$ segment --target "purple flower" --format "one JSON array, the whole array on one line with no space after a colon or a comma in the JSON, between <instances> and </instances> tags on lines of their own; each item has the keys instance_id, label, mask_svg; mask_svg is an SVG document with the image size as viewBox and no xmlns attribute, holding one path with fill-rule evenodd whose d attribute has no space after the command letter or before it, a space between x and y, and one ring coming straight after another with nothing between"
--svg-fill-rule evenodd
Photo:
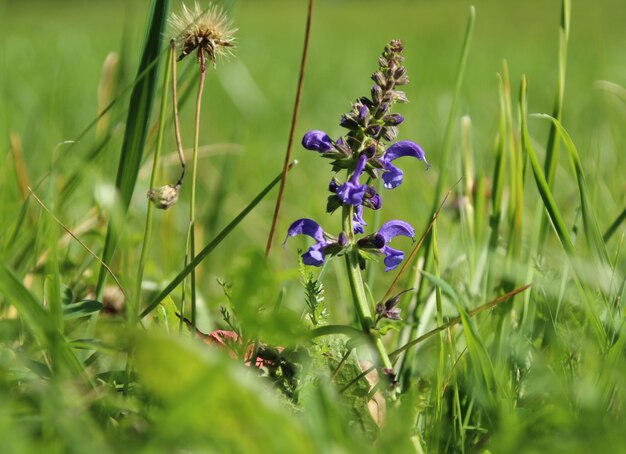
<instances>
[{"instance_id":1,"label":"purple flower","mask_svg":"<svg viewBox=\"0 0 626 454\"><path fill-rule=\"evenodd\" d=\"M388 246L392 239L398 236L406 236L412 238L415 236L414 230L411 225L403 221L397 220L392 220L382 225L378 232L362 239L357 242L359 246L365 249L373 249L377 252L385 255L384 262L386 266L386 271L390 271L396 268L404 259L404 252L399 250L394 249Z\"/></svg>"},{"instance_id":2,"label":"purple flower","mask_svg":"<svg viewBox=\"0 0 626 454\"><path fill-rule=\"evenodd\" d=\"M421 147L413 142L409 141L401 141L390 146L382 157L382 161L384 169L382 176L385 188L392 189L400 185L403 179L403 172L392 164L390 163L398 158L406 156L414 157L425 162L428 170L430 166L425 158L425 154Z\"/></svg>"},{"instance_id":3,"label":"purple flower","mask_svg":"<svg viewBox=\"0 0 626 454\"><path fill-rule=\"evenodd\" d=\"M302 143L303 147L309 150L316 151L322 153L329 151L333 149L332 142L330 138L325 132L318 130L313 130L306 133L302 139Z\"/></svg>"},{"instance_id":4,"label":"purple flower","mask_svg":"<svg viewBox=\"0 0 626 454\"><path fill-rule=\"evenodd\" d=\"M350 180L336 188L336 192L342 202L349 205L357 206L362 204L367 189L367 185L361 185L359 182L359 177L363 172L367 162L367 156L361 155Z\"/></svg>"},{"instance_id":5,"label":"purple flower","mask_svg":"<svg viewBox=\"0 0 626 454\"><path fill-rule=\"evenodd\" d=\"M368 207L374 210L380 209L382 205L382 200L380 196L372 185L368 185L366 189L363 204Z\"/></svg>"},{"instance_id":6,"label":"purple flower","mask_svg":"<svg viewBox=\"0 0 626 454\"><path fill-rule=\"evenodd\" d=\"M403 221L397 220L393 220L382 225L377 234L383 237L385 245L381 250L381 251L385 256L384 262L386 266L386 272L394 269L404 260L404 252L389 247L388 244L391 240L397 236L406 236L413 239L415 235L414 230L411 225Z\"/></svg>"},{"instance_id":7,"label":"purple flower","mask_svg":"<svg viewBox=\"0 0 626 454\"><path fill-rule=\"evenodd\" d=\"M355 234L360 234L364 233L364 226L367 225L362 216L363 214L363 205L357 205L354 210L353 217L353 230Z\"/></svg>"},{"instance_id":8,"label":"purple flower","mask_svg":"<svg viewBox=\"0 0 626 454\"><path fill-rule=\"evenodd\" d=\"M303 263L307 265L316 266L321 266L325 260L325 248L333 242L327 240L324 232L320 225L311 219L303 218L292 223L288 230L288 236L294 237L301 234L309 236L316 240L316 243L309 248L307 252L302 255Z\"/></svg>"}]
</instances>

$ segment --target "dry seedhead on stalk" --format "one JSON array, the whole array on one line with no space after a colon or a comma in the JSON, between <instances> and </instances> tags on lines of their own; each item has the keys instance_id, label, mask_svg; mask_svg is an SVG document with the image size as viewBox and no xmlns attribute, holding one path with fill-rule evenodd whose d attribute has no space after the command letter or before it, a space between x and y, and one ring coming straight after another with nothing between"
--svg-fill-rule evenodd
<instances>
[{"instance_id":1,"label":"dry seedhead on stalk","mask_svg":"<svg viewBox=\"0 0 626 454\"><path fill-rule=\"evenodd\" d=\"M181 53L178 58L178 62L196 49L198 61L204 70L206 63L206 56L215 66L217 57L231 54L234 47L234 34L237 30L232 24L230 20L219 6L211 4L206 9L202 9L197 1L191 9L184 4L180 15L172 14L169 21L170 26L177 42L177 47L181 49Z\"/></svg>"}]
</instances>

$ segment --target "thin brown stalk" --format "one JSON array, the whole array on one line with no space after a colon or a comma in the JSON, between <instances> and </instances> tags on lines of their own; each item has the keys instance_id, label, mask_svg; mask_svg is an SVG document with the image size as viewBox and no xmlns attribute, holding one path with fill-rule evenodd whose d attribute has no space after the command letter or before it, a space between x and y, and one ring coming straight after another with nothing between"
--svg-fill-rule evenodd
<instances>
[{"instance_id":1,"label":"thin brown stalk","mask_svg":"<svg viewBox=\"0 0 626 454\"><path fill-rule=\"evenodd\" d=\"M172 50L171 54L172 64L172 86L173 108L173 112L175 137L178 155L182 169L181 175L175 186L181 186L185 175L186 165L180 131L178 107L177 88L176 52L175 51L176 43L173 38L170 42L170 46Z\"/></svg>"},{"instance_id":2,"label":"thin brown stalk","mask_svg":"<svg viewBox=\"0 0 626 454\"><path fill-rule=\"evenodd\" d=\"M445 204L454 187L463 179L461 177L453 186L449 188L438 208L434 214L432 219L427 228L405 262L402 266L381 300L383 302L387 300L394 290L400 279L412 263L433 226L441 210Z\"/></svg>"},{"instance_id":3,"label":"thin brown stalk","mask_svg":"<svg viewBox=\"0 0 626 454\"><path fill-rule=\"evenodd\" d=\"M270 252L275 234L276 227L285 189L288 171L288 166L291 161L292 147L294 135L298 117L300 105L303 82L308 51L314 3L314 0L309 0L304 43L300 66L300 70L294 108L288 142L284 160L281 180L279 190L265 252L265 256L268 257Z\"/></svg>"}]
</instances>

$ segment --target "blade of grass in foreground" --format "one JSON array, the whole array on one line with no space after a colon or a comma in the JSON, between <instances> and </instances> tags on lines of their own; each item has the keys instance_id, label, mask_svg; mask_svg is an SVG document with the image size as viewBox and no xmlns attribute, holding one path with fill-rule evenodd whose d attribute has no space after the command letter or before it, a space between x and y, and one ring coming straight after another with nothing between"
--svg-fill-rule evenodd
<instances>
[{"instance_id":1,"label":"blade of grass in foreground","mask_svg":"<svg viewBox=\"0 0 626 454\"><path fill-rule=\"evenodd\" d=\"M588 189L579 154L570 136L558 119L544 114L539 114L537 117L551 120L564 142L570 158L578 184L582 214L583 224L585 231L585 236L589 247L597 256L603 265L610 265L608 254L604 240L599 228L594 210L588 194Z\"/></svg>"},{"instance_id":2,"label":"blade of grass in foreground","mask_svg":"<svg viewBox=\"0 0 626 454\"><path fill-rule=\"evenodd\" d=\"M68 371L71 375L84 377L84 370L82 365L68 345L64 337L56 328L48 313L34 296L5 264L0 264L0 292L17 310L28 329L42 347L50 351L57 363L52 365L55 369Z\"/></svg>"},{"instance_id":3,"label":"blade of grass in foreground","mask_svg":"<svg viewBox=\"0 0 626 454\"><path fill-rule=\"evenodd\" d=\"M150 303L141 313L140 318L143 318L151 312L204 260L261 201L273 188L277 184L281 181L282 173L278 176L255 197L224 229L191 260L185 267ZM289 165L288 169L290 169L298 162L295 161Z\"/></svg>"},{"instance_id":4,"label":"blade of grass in foreground","mask_svg":"<svg viewBox=\"0 0 626 454\"><path fill-rule=\"evenodd\" d=\"M606 333L598 316L591 306L590 296L584 285L584 274L576 260L576 252L561 214L557 206L536 155L529 134L527 121L526 78L522 77L520 100L521 136L523 149L527 152L535 179L536 185L558 238L574 270L574 280L585 307L586 314L591 323L600 345L606 347Z\"/></svg>"},{"instance_id":5,"label":"blade of grass in foreground","mask_svg":"<svg viewBox=\"0 0 626 454\"><path fill-rule=\"evenodd\" d=\"M430 218L431 220L437 211L440 199L448 177L448 167L446 167L450 160L449 156L451 152L457 108L461 93L461 88L463 84L465 71L467 64L475 20L475 8L472 6L470 10L456 76L455 89L444 135L440 162L442 166L437 183L435 193L433 197L433 205ZM425 238L423 252L424 260L423 269L427 268L431 246L432 238L429 233ZM415 282L419 271L416 266L409 281ZM419 305L415 303L415 311L413 315L414 320L418 318ZM417 299L425 287L421 283L416 293ZM400 375L406 366L406 359L400 369ZM410 337L414 337L416 328L411 329Z\"/></svg>"},{"instance_id":6,"label":"blade of grass in foreground","mask_svg":"<svg viewBox=\"0 0 626 454\"><path fill-rule=\"evenodd\" d=\"M142 80L134 87L131 95L128 114L116 181L116 186L121 198L122 216L127 212L135 186L150 123L150 117L155 96L156 79L159 65L152 65L153 61L159 57L162 37L165 29L169 0L153 0L151 7L150 20L144 48L138 71L139 75L151 66ZM106 263L110 263L119 238L119 233L115 227L116 223L112 219L108 226L102 259ZM106 268L101 267L96 292L96 300L101 299L107 274Z\"/></svg>"}]
</instances>

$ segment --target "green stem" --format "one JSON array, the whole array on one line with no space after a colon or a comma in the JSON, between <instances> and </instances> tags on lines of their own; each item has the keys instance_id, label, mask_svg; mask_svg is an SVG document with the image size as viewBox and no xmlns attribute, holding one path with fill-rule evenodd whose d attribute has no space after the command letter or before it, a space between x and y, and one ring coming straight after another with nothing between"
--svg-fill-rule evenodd
<instances>
[{"instance_id":1,"label":"green stem","mask_svg":"<svg viewBox=\"0 0 626 454\"><path fill-rule=\"evenodd\" d=\"M148 248L152 230L153 211L154 209L153 203L148 202L145 227L135 282L134 290L131 295L127 309L127 321L129 330L133 330L139 320L139 313L141 305L141 290ZM168 85L172 67L171 63L166 66L163 78L163 86L159 118L159 123L156 146L153 158L153 163L149 185L150 189L155 187L159 161L161 153L163 141ZM133 365L133 353L132 346L128 353L125 372L125 381L124 392L128 394L130 385Z\"/></svg>"},{"instance_id":2,"label":"green stem","mask_svg":"<svg viewBox=\"0 0 626 454\"><path fill-rule=\"evenodd\" d=\"M148 202L145 227L135 283L135 287L130 300L132 303L128 313L128 322L130 328L134 327L139 318L139 312L141 301L141 288L147 255L148 247L151 235L154 206L151 202ZM171 63L171 59L167 59L169 63L166 67L164 76L159 118L159 126L155 151L153 158L153 163L149 185L150 189L155 187L158 170L158 166L162 148L164 132L164 128L168 87L172 68Z\"/></svg>"},{"instance_id":3,"label":"green stem","mask_svg":"<svg viewBox=\"0 0 626 454\"><path fill-rule=\"evenodd\" d=\"M196 194L197 178L198 156L199 140L200 120L202 96L204 89L204 84L206 71L205 58L203 52L199 50L200 63L201 69L197 95L196 100L194 140L193 152L190 212L188 239L189 237L189 255L191 258L195 257L195 214ZM196 272L195 268L191 272L191 321L192 327L191 332L194 337L197 325L196 279Z\"/></svg>"},{"instance_id":4,"label":"green stem","mask_svg":"<svg viewBox=\"0 0 626 454\"><path fill-rule=\"evenodd\" d=\"M363 331L371 340L380 358L380 362L383 368L388 369L393 369L393 367L379 333L373 330L374 324L366 294L363 279L359 265L358 251L354 248L345 254L347 270L354 304ZM351 244L354 244L354 238L352 222L353 207L345 204L342 210L342 219L343 231L347 234Z\"/></svg>"}]
</instances>

